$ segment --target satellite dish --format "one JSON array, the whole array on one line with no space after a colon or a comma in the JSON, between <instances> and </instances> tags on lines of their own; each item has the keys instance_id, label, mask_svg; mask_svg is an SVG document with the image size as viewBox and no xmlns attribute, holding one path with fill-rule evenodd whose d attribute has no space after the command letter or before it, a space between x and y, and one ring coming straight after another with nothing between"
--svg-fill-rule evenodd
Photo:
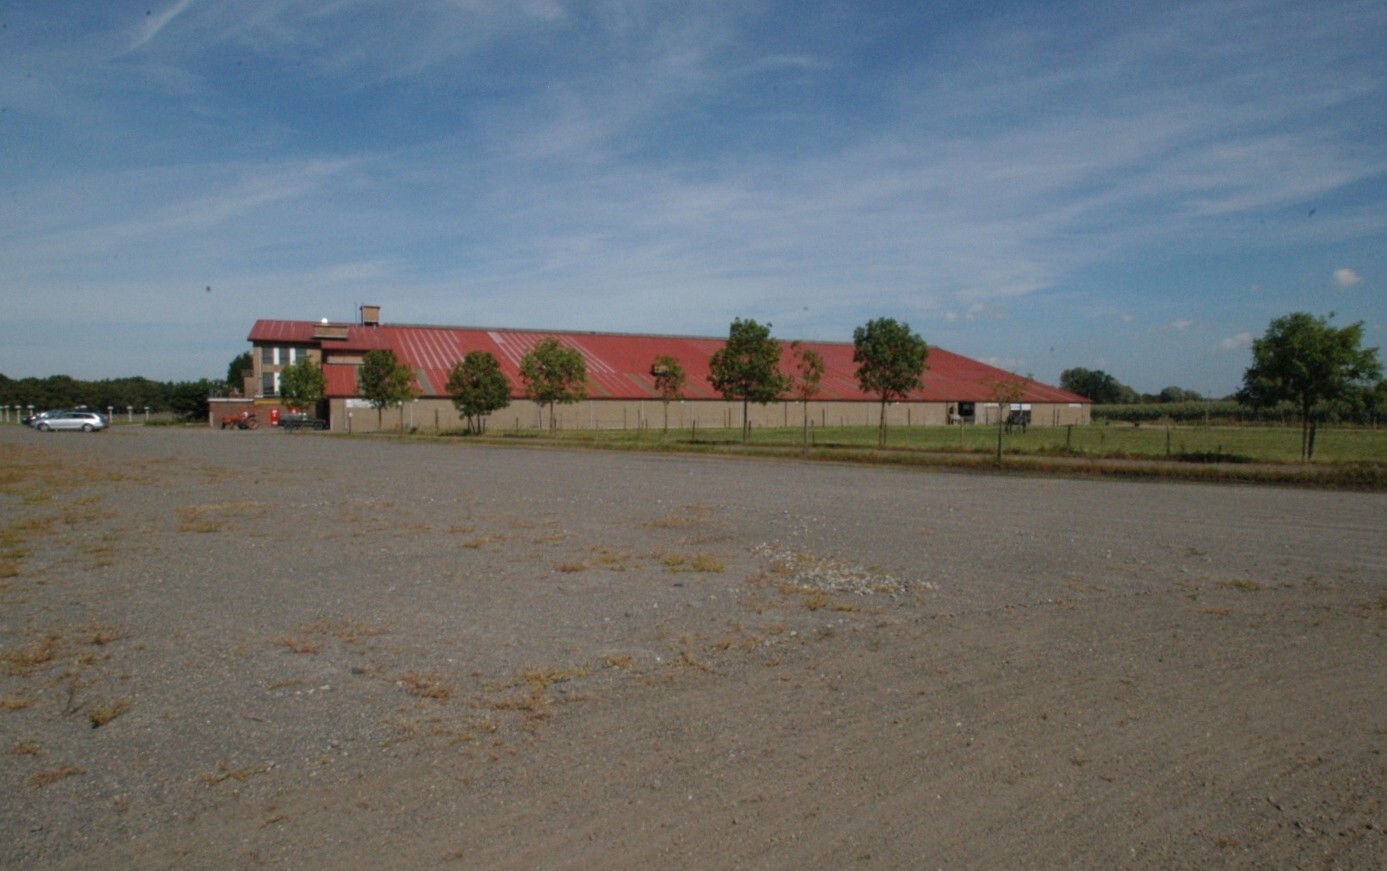
<instances>
[{"instance_id":1,"label":"satellite dish","mask_svg":"<svg viewBox=\"0 0 1387 871\"><path fill-rule=\"evenodd\" d=\"M329 323L329 319L325 317L324 316L321 320L322 325L326 325Z\"/></svg>"}]
</instances>

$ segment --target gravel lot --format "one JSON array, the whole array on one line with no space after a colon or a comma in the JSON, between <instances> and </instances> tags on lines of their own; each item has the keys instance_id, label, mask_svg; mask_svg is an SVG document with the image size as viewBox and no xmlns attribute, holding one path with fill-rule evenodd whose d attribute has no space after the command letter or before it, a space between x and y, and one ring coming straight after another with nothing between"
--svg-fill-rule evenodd
<instances>
[{"instance_id":1,"label":"gravel lot","mask_svg":"<svg viewBox=\"0 0 1387 871\"><path fill-rule=\"evenodd\" d=\"M89 437L0 426L0 866L20 868L459 868L1387 867L1387 496L1256 487L1108 482L288 434L123 427Z\"/></svg>"}]
</instances>

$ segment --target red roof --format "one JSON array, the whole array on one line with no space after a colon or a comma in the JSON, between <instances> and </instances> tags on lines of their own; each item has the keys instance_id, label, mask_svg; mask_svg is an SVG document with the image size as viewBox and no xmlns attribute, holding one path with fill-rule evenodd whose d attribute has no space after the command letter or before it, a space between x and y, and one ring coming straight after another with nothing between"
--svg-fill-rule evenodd
<instances>
[{"instance_id":1,"label":"red roof","mask_svg":"<svg viewBox=\"0 0 1387 871\"><path fill-rule=\"evenodd\" d=\"M678 359L687 376L684 392L688 399L721 399L708 382L710 356L725 344L725 339L676 336L571 332L535 332L505 329L402 325L371 326L332 324L338 331L345 327L345 339L314 339L319 325L308 321L259 320L247 338L255 344L322 344L330 362L333 351L355 354L386 348L413 368L423 397L444 397L449 370L471 350L492 352L515 388L514 398L523 398L523 383L519 374L520 359L542 339L551 337L581 352L587 365L589 397L617 399L658 399L650 369L656 357L667 355ZM1016 379L1016 375L937 347L930 347L922 387L908 397L915 401L990 401L993 385L1000 379ZM816 400L872 401L878 398L862 392L857 385L852 343L803 342L824 358L825 371ZM329 363L325 367L329 397L356 397L355 366ZM1088 399L1032 380L1021 402L1088 403ZM789 342L783 342L782 370L792 371Z\"/></svg>"}]
</instances>

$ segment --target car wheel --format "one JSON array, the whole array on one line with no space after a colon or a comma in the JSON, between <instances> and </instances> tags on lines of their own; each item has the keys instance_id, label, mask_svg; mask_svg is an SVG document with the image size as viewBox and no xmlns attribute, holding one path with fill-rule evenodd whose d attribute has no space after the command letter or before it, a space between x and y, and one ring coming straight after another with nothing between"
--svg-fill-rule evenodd
<instances>
[{"instance_id":1,"label":"car wheel","mask_svg":"<svg viewBox=\"0 0 1387 871\"><path fill-rule=\"evenodd\" d=\"M82 431L86 433L90 433L94 431L93 425L89 424L83 424Z\"/></svg>"},{"instance_id":2,"label":"car wheel","mask_svg":"<svg viewBox=\"0 0 1387 871\"><path fill-rule=\"evenodd\" d=\"M47 432L51 431L51 427L46 423L40 423L38 427L39 431Z\"/></svg>"}]
</instances>

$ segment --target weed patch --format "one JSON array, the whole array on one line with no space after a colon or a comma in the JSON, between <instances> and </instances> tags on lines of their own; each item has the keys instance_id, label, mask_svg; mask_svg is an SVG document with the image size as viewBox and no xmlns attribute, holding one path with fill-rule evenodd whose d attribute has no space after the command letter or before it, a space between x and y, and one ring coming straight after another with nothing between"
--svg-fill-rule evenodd
<instances>
[{"instance_id":1,"label":"weed patch","mask_svg":"<svg viewBox=\"0 0 1387 871\"><path fill-rule=\"evenodd\" d=\"M1359 612L1365 616L1375 614L1387 614L1387 594L1383 594L1374 601L1364 603L1358 606Z\"/></svg>"},{"instance_id":2,"label":"weed patch","mask_svg":"<svg viewBox=\"0 0 1387 871\"><path fill-rule=\"evenodd\" d=\"M591 556L588 561L588 565L604 568L610 571L625 571L632 567L634 557L629 553L622 551L617 551L601 546L590 548Z\"/></svg>"},{"instance_id":3,"label":"weed patch","mask_svg":"<svg viewBox=\"0 0 1387 871\"><path fill-rule=\"evenodd\" d=\"M243 782L251 777L268 772L271 769L267 766L250 766L233 769L224 761L218 761L216 771L204 774L200 777L201 781L210 785L215 785L230 780Z\"/></svg>"},{"instance_id":4,"label":"weed patch","mask_svg":"<svg viewBox=\"0 0 1387 871\"><path fill-rule=\"evenodd\" d=\"M82 640L92 645L103 646L126 638L123 632L113 627L94 624L89 624L82 628Z\"/></svg>"},{"instance_id":5,"label":"weed patch","mask_svg":"<svg viewBox=\"0 0 1387 871\"><path fill-rule=\"evenodd\" d=\"M451 697L452 689L436 672L423 673L412 671L400 676L397 680L397 684L411 694L419 697L441 701L445 701Z\"/></svg>"},{"instance_id":6,"label":"weed patch","mask_svg":"<svg viewBox=\"0 0 1387 871\"><path fill-rule=\"evenodd\" d=\"M829 605L829 598L826 593L821 590L810 590L803 593L803 599L805 607L811 611L818 611Z\"/></svg>"},{"instance_id":7,"label":"weed patch","mask_svg":"<svg viewBox=\"0 0 1387 871\"><path fill-rule=\"evenodd\" d=\"M0 662L9 676L26 676L54 661L57 657L61 635L51 633L24 647L0 654Z\"/></svg>"},{"instance_id":8,"label":"weed patch","mask_svg":"<svg viewBox=\"0 0 1387 871\"><path fill-rule=\"evenodd\" d=\"M263 503L248 501L242 501L193 506L180 510L180 518L179 531L206 534L221 532L233 521L258 519L265 515L266 509Z\"/></svg>"},{"instance_id":9,"label":"weed patch","mask_svg":"<svg viewBox=\"0 0 1387 871\"><path fill-rule=\"evenodd\" d=\"M294 634L276 639L274 643L296 653L309 654L319 652L320 643L309 636L330 637L347 646L355 645L365 639L382 635L388 632L387 628L379 625L362 623L345 619L333 621L324 619L299 626Z\"/></svg>"},{"instance_id":10,"label":"weed patch","mask_svg":"<svg viewBox=\"0 0 1387 871\"><path fill-rule=\"evenodd\" d=\"M85 770L79 767L67 765L58 768L36 773L28 781L29 788L38 790L69 777L85 774Z\"/></svg>"},{"instance_id":11,"label":"weed patch","mask_svg":"<svg viewBox=\"0 0 1387 871\"><path fill-rule=\"evenodd\" d=\"M506 681L487 684L484 688L490 695L478 701L481 707L492 710L517 712L532 722L543 720L550 716L554 700L550 693L551 687L585 677L589 671L587 665L571 666L531 667L525 668Z\"/></svg>"},{"instance_id":12,"label":"weed patch","mask_svg":"<svg viewBox=\"0 0 1387 871\"><path fill-rule=\"evenodd\" d=\"M725 563L710 554L702 553L690 556L678 554L665 554L660 557L661 563L672 572L719 573L725 571Z\"/></svg>"},{"instance_id":13,"label":"weed patch","mask_svg":"<svg viewBox=\"0 0 1387 871\"><path fill-rule=\"evenodd\" d=\"M131 704L129 700L124 698L120 698L91 707L88 711L88 717L93 729L103 727L129 710Z\"/></svg>"},{"instance_id":14,"label":"weed patch","mask_svg":"<svg viewBox=\"0 0 1387 871\"><path fill-rule=\"evenodd\" d=\"M302 639L287 637L283 637L273 640L276 645L284 648L291 653L303 655L317 654L320 650L320 645L317 641L310 639Z\"/></svg>"}]
</instances>

